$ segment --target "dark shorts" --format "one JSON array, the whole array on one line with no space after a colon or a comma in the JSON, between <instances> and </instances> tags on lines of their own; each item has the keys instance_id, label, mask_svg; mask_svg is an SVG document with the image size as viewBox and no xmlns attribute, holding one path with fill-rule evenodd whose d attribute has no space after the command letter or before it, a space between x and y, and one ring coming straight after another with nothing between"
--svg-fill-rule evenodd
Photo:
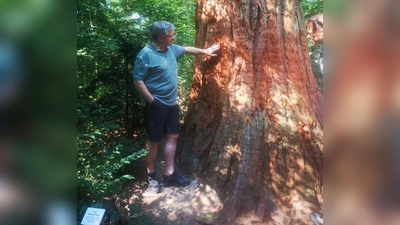
<instances>
[{"instance_id":1,"label":"dark shorts","mask_svg":"<svg viewBox=\"0 0 400 225\"><path fill-rule=\"evenodd\" d=\"M147 106L143 108L144 119L147 136L147 140L154 142L159 142L164 136L164 134L179 134L180 130L179 125L179 106L177 105L171 106L165 105L156 99L150 104L147 104Z\"/></svg>"}]
</instances>

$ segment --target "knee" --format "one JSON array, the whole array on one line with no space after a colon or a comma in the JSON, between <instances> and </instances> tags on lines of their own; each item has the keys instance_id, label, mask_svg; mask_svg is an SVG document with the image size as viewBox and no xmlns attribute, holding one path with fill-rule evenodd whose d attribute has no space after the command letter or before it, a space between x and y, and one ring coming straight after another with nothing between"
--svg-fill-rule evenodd
<instances>
[{"instance_id":1,"label":"knee","mask_svg":"<svg viewBox=\"0 0 400 225\"><path fill-rule=\"evenodd\" d=\"M168 134L167 137L169 139L172 141L177 141L177 140L179 136L179 134Z\"/></svg>"}]
</instances>

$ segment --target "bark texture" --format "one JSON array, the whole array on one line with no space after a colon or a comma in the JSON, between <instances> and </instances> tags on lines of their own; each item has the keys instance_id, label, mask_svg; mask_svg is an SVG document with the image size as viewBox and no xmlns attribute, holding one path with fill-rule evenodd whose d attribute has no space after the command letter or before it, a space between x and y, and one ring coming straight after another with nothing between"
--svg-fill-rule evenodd
<instances>
[{"instance_id":1,"label":"bark texture","mask_svg":"<svg viewBox=\"0 0 400 225\"><path fill-rule=\"evenodd\" d=\"M322 212L322 100L311 68L303 16L299 0L242 0L238 1L218 0L198 0L196 18L196 46L203 48L210 46L214 43L221 43L221 49L218 57L197 57L195 63L191 100L178 145L178 164L193 173L216 190L223 203L223 208L218 214L215 224L310 224L308 216L311 211Z\"/></svg>"}]
</instances>

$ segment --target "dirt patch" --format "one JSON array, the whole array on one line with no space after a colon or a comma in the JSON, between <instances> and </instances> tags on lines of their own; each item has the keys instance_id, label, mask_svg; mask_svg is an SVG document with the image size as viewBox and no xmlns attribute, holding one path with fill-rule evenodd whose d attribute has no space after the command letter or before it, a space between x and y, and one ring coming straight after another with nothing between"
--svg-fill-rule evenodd
<instances>
[{"instance_id":1,"label":"dirt patch","mask_svg":"<svg viewBox=\"0 0 400 225\"><path fill-rule=\"evenodd\" d=\"M175 171L179 174L191 179L190 185L186 187L165 187L161 193L152 193L147 190L147 178L145 174L146 169L145 160L143 159L135 162L126 172L131 174L135 174L135 180L126 182L121 191L115 198L115 206L119 213L120 217L120 224L126 225L185 225L214 224L212 221L216 216L222 207L222 203L218 196L216 191L193 174L188 174L185 169L175 166ZM165 166L163 150L164 140L160 142L155 167L158 177L163 173Z\"/></svg>"},{"instance_id":2,"label":"dirt patch","mask_svg":"<svg viewBox=\"0 0 400 225\"><path fill-rule=\"evenodd\" d=\"M217 192L207 185L200 182L196 179L192 179L190 185L186 187L172 187L164 188L161 193L152 193L147 190L147 183L144 181L134 181L126 184L116 202L118 202L117 209L118 207L121 217L121 222L125 224L145 224L168 225L186 225L209 224L213 224L212 221L215 217L217 212L222 208L222 203L218 197Z\"/></svg>"}]
</instances>

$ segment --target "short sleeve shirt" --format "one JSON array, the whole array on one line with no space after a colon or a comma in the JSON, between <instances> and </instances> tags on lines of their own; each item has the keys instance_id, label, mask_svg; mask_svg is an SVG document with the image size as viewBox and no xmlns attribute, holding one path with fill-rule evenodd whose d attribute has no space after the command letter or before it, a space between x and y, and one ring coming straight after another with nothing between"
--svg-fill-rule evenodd
<instances>
[{"instance_id":1,"label":"short sleeve shirt","mask_svg":"<svg viewBox=\"0 0 400 225\"><path fill-rule=\"evenodd\" d=\"M177 45L167 46L167 47L165 52L158 49L150 43L137 54L133 75L133 80L143 81L149 91L153 96L155 98L165 105L177 105L177 59L184 55L186 49L182 46ZM141 99L142 106L146 106L146 102L142 96Z\"/></svg>"}]
</instances>

